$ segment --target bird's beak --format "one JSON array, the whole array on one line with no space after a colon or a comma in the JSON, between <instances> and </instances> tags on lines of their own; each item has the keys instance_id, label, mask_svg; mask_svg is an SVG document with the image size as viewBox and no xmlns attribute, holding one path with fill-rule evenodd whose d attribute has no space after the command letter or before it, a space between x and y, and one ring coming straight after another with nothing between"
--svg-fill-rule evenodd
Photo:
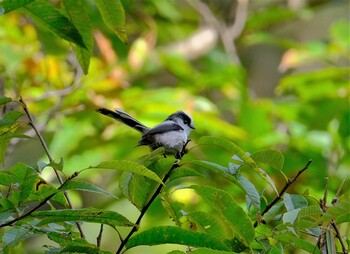
<instances>
[{"instance_id":1,"label":"bird's beak","mask_svg":"<svg viewBox=\"0 0 350 254\"><path fill-rule=\"evenodd\" d=\"M192 129L196 129L194 125L195 124L190 124L190 128Z\"/></svg>"}]
</instances>

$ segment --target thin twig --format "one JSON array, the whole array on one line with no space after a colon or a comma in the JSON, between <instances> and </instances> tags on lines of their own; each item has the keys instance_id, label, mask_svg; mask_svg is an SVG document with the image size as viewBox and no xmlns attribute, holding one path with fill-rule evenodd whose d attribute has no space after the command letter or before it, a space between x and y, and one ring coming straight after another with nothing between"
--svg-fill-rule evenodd
<instances>
[{"instance_id":1,"label":"thin twig","mask_svg":"<svg viewBox=\"0 0 350 254\"><path fill-rule=\"evenodd\" d=\"M2 227L9 226L16 222L21 220L29 216L35 211L41 207L45 204L54 196L59 192L54 192L47 197L38 204L31 209L26 213L25 213L20 216L5 223L0 225L0 229ZM65 182L58 187L57 190L60 190L66 183L72 179L77 176L77 174L73 174L72 176L68 178Z\"/></svg>"},{"instance_id":2,"label":"thin twig","mask_svg":"<svg viewBox=\"0 0 350 254\"><path fill-rule=\"evenodd\" d=\"M20 97L19 101L29 121L29 125L32 127L36 134L48 158L50 162L54 162L54 161L50 153L45 141L40 133L36 127L36 126L27 106L22 97ZM74 207L67 192L65 191L64 190L64 195L67 201L70 208L70 209L74 209ZM62 187L63 181L61 176L57 170L53 169L58 180ZM85 239L85 236L83 231L79 222L76 222L77 227L80 233L81 237Z\"/></svg>"},{"instance_id":3,"label":"thin twig","mask_svg":"<svg viewBox=\"0 0 350 254\"><path fill-rule=\"evenodd\" d=\"M160 184L150 199L142 209L140 214L131 230L124 240L122 240L120 245L116 253L117 254L121 253L125 245L134 233L139 229L140 223L143 217L155 199L160 193L162 189L165 186L162 184ZM163 184L164 183L167 181L170 176L171 172L175 169L179 167L180 166L176 163L174 163L172 167L162 180Z\"/></svg>"},{"instance_id":4,"label":"thin twig","mask_svg":"<svg viewBox=\"0 0 350 254\"><path fill-rule=\"evenodd\" d=\"M104 224L101 224L100 226L100 230L98 235L97 238L97 247L100 247L102 238L103 228Z\"/></svg>"},{"instance_id":5,"label":"thin twig","mask_svg":"<svg viewBox=\"0 0 350 254\"><path fill-rule=\"evenodd\" d=\"M346 254L348 253L348 251L342 238L341 234L337 225L334 219L331 219L331 224L334 229L336 233L336 237L339 239L340 245L341 243L343 253Z\"/></svg>"},{"instance_id":6,"label":"thin twig","mask_svg":"<svg viewBox=\"0 0 350 254\"><path fill-rule=\"evenodd\" d=\"M310 159L303 169L299 170L297 174L291 179L288 179L288 180L285 185L276 197L272 200L272 202L267 205L263 211L261 215L262 216L270 210L278 201L282 199L282 197L285 192L298 178L309 166L312 162ZM257 220L254 224L254 227L257 227L258 223L258 221Z\"/></svg>"}]
</instances>

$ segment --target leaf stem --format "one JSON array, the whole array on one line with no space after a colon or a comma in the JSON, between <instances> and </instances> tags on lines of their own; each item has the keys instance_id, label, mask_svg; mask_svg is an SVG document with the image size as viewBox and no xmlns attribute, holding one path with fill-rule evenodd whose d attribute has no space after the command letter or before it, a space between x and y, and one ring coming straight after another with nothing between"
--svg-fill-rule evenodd
<instances>
[{"instance_id":1,"label":"leaf stem","mask_svg":"<svg viewBox=\"0 0 350 254\"><path fill-rule=\"evenodd\" d=\"M272 201L272 202L267 205L263 211L261 215L261 217L271 209L278 201L282 199L282 197L285 192L298 178L309 166L312 162L311 158L306 165L300 170L298 172L293 178L289 179L288 180L282 189L279 193ZM258 221L257 220L254 224L255 229L258 225Z\"/></svg>"},{"instance_id":2,"label":"leaf stem","mask_svg":"<svg viewBox=\"0 0 350 254\"><path fill-rule=\"evenodd\" d=\"M160 184L150 199L142 209L140 214L131 230L127 236L122 240L120 245L117 251L116 250L116 254L120 254L122 251L124 247L133 234L139 229L140 223L143 217L155 199L160 193L164 186L163 184ZM176 161L171 168L167 173L162 180L163 183L166 184L165 183L168 179L170 176L171 172L175 169L179 167L178 163Z\"/></svg>"},{"instance_id":3,"label":"leaf stem","mask_svg":"<svg viewBox=\"0 0 350 254\"><path fill-rule=\"evenodd\" d=\"M42 136L38 130L31 115L27 106L22 97L20 95L20 97L19 101L29 121L29 125L32 127L36 134L48 158L50 163L54 161L50 153L46 143ZM71 201L70 197L66 191L64 191L64 195L67 201L70 208L70 209L74 209L74 207ZM64 182L61 176L57 170L53 168L53 169L58 180L61 185L61 187L64 183ZM85 235L79 222L76 222L76 225L79 231L82 238L85 239Z\"/></svg>"}]
</instances>

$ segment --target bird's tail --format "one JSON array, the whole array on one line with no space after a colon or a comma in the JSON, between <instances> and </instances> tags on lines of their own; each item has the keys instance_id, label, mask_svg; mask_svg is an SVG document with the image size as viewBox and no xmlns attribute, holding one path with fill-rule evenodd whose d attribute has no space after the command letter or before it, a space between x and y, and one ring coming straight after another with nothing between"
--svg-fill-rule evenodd
<instances>
[{"instance_id":1,"label":"bird's tail","mask_svg":"<svg viewBox=\"0 0 350 254\"><path fill-rule=\"evenodd\" d=\"M125 112L119 109L115 109L115 111L112 111L108 109L104 108L98 108L96 111L104 115L108 116L125 124L138 131L143 134L149 130L149 128L141 123L131 116Z\"/></svg>"}]
</instances>

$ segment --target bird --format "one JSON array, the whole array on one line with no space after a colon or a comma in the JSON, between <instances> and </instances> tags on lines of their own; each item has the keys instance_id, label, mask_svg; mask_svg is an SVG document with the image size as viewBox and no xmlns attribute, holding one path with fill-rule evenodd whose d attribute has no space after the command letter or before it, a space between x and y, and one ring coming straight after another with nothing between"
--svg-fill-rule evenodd
<instances>
[{"instance_id":1,"label":"bird","mask_svg":"<svg viewBox=\"0 0 350 254\"><path fill-rule=\"evenodd\" d=\"M190 141L189 136L191 132L195 127L193 120L190 115L189 115L183 111L178 111L170 115L162 122L152 128L146 126L127 113L122 110L117 108L113 111L106 108L99 108L95 110L102 114L110 117L120 122L121 122L139 132L142 136L138 143L138 146L149 146L152 151L160 147L164 148L166 154L173 154L177 159L181 159L186 152L185 148L189 141Z\"/></svg>"}]
</instances>

